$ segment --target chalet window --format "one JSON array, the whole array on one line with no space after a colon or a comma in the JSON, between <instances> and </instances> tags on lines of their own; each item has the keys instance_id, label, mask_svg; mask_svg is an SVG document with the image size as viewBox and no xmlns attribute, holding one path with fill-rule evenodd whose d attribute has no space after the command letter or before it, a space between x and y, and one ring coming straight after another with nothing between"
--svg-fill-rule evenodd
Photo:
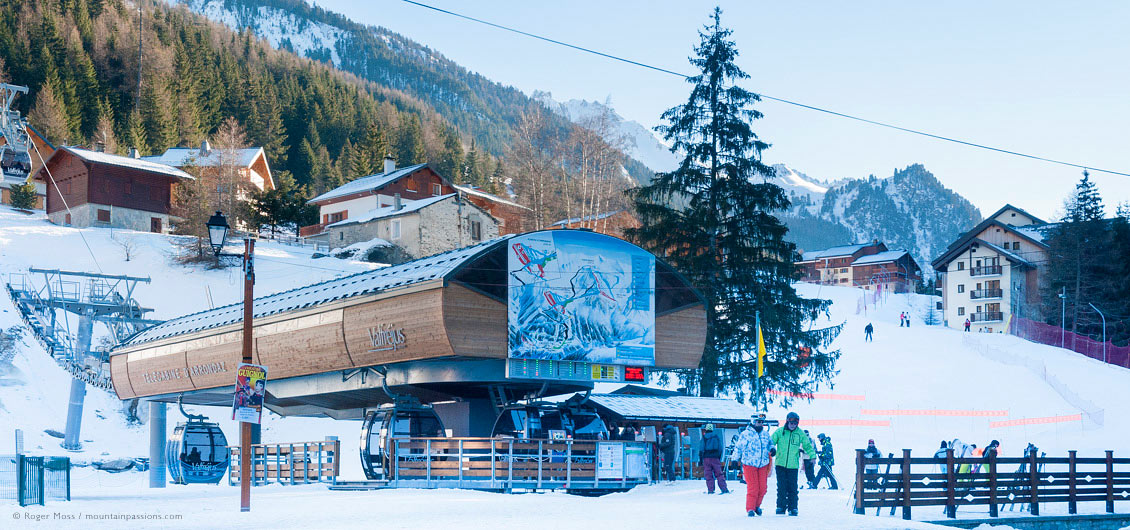
<instances>
[{"instance_id":1,"label":"chalet window","mask_svg":"<svg viewBox=\"0 0 1130 530\"><path fill-rule=\"evenodd\" d=\"M64 182L64 194L68 195L71 194L71 183L69 180Z\"/></svg>"},{"instance_id":2,"label":"chalet window","mask_svg":"<svg viewBox=\"0 0 1130 530\"><path fill-rule=\"evenodd\" d=\"M97 209L97 221L100 222L107 223L111 222L111 214L110 210L102 209Z\"/></svg>"},{"instance_id":3,"label":"chalet window","mask_svg":"<svg viewBox=\"0 0 1130 530\"><path fill-rule=\"evenodd\" d=\"M70 226L71 224L71 215L72 214L68 213L66 214L65 215L65 225Z\"/></svg>"},{"instance_id":4,"label":"chalet window","mask_svg":"<svg viewBox=\"0 0 1130 530\"><path fill-rule=\"evenodd\" d=\"M442 194L442 188L441 184L436 183L438 184L433 184L433 188L432 193L434 196L438 196Z\"/></svg>"},{"instance_id":5,"label":"chalet window","mask_svg":"<svg viewBox=\"0 0 1130 530\"><path fill-rule=\"evenodd\" d=\"M1020 242L1018 241L1014 242L1013 241L1012 248L1014 250L1019 250L1020 248Z\"/></svg>"},{"instance_id":6,"label":"chalet window","mask_svg":"<svg viewBox=\"0 0 1130 530\"><path fill-rule=\"evenodd\" d=\"M470 220L470 229L471 239L474 241L481 241L481 222L477 220Z\"/></svg>"},{"instance_id":7,"label":"chalet window","mask_svg":"<svg viewBox=\"0 0 1130 530\"><path fill-rule=\"evenodd\" d=\"M957 264L957 270L964 270L964 262L960 262L960 260Z\"/></svg>"},{"instance_id":8,"label":"chalet window","mask_svg":"<svg viewBox=\"0 0 1130 530\"><path fill-rule=\"evenodd\" d=\"M332 213L328 215L328 223L335 223L343 220L347 218L347 211L338 212Z\"/></svg>"},{"instance_id":9,"label":"chalet window","mask_svg":"<svg viewBox=\"0 0 1130 530\"><path fill-rule=\"evenodd\" d=\"M976 267L981 267L982 263L980 259L976 260Z\"/></svg>"},{"instance_id":10,"label":"chalet window","mask_svg":"<svg viewBox=\"0 0 1130 530\"><path fill-rule=\"evenodd\" d=\"M960 316L965 314L965 308L963 307L958 307L957 310L957 314Z\"/></svg>"},{"instance_id":11,"label":"chalet window","mask_svg":"<svg viewBox=\"0 0 1130 530\"><path fill-rule=\"evenodd\" d=\"M416 188L416 184L412 179L408 179L405 183L405 188L407 192L411 192L414 193L417 191Z\"/></svg>"},{"instance_id":12,"label":"chalet window","mask_svg":"<svg viewBox=\"0 0 1130 530\"><path fill-rule=\"evenodd\" d=\"M401 220L391 220L389 230L391 239L396 240L400 239L401 235Z\"/></svg>"},{"instance_id":13,"label":"chalet window","mask_svg":"<svg viewBox=\"0 0 1130 530\"><path fill-rule=\"evenodd\" d=\"M976 305L976 312L978 313L982 312L982 306L978 305L977 307Z\"/></svg>"},{"instance_id":14,"label":"chalet window","mask_svg":"<svg viewBox=\"0 0 1130 530\"><path fill-rule=\"evenodd\" d=\"M339 232L339 241L345 240L344 239L344 232Z\"/></svg>"},{"instance_id":15,"label":"chalet window","mask_svg":"<svg viewBox=\"0 0 1130 530\"><path fill-rule=\"evenodd\" d=\"M976 285L976 289L979 290L983 289L982 288L982 285L979 281Z\"/></svg>"},{"instance_id":16,"label":"chalet window","mask_svg":"<svg viewBox=\"0 0 1130 530\"><path fill-rule=\"evenodd\" d=\"M957 292L960 293L964 293L965 289L965 286L962 284L958 284L957 287Z\"/></svg>"}]
</instances>

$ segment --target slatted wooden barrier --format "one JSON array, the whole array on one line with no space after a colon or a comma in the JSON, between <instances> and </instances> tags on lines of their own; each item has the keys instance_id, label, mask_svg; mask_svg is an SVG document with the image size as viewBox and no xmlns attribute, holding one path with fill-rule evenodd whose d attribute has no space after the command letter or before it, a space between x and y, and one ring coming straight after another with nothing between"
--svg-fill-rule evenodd
<instances>
[{"instance_id":1,"label":"slatted wooden barrier","mask_svg":"<svg viewBox=\"0 0 1130 530\"><path fill-rule=\"evenodd\" d=\"M332 482L339 476L340 466L340 440L328 440L327 441L252 445L252 467L253 485L262 485L271 483L290 484L300 484L316 482ZM240 447L230 446L229 484L234 485L240 483Z\"/></svg>"},{"instance_id":2,"label":"slatted wooden barrier","mask_svg":"<svg viewBox=\"0 0 1130 530\"><path fill-rule=\"evenodd\" d=\"M1003 508L1011 511L1017 507L1034 515L1040 515L1040 504L1067 503L1069 514L1076 514L1078 502L1104 502L1107 513L1114 513L1116 501L1130 501L1130 458L1114 458L1113 451L1106 451L1105 457L1081 458L1072 450L1067 457L1039 457L1033 452L1027 458L1013 457L998 457L993 453L986 457L955 458L951 448L945 458L911 458L911 450L903 450L903 457L879 458L865 458L861 449L856 452L855 513L862 514L869 508L877 508L876 515L884 508L902 508L902 519L910 519L913 506L945 506L947 518L955 518L957 509L963 506L987 505L990 517L998 517ZM877 466L883 473L865 473L866 466Z\"/></svg>"},{"instance_id":3,"label":"slatted wooden barrier","mask_svg":"<svg viewBox=\"0 0 1130 530\"><path fill-rule=\"evenodd\" d=\"M652 457L651 444L646 442L547 440L523 440L480 438L393 438L390 454L390 487L433 487L488 489L504 491L516 489L626 489L650 481ZM598 445L616 445L622 460L615 464L629 471L616 478L602 478L598 472Z\"/></svg>"}]
</instances>

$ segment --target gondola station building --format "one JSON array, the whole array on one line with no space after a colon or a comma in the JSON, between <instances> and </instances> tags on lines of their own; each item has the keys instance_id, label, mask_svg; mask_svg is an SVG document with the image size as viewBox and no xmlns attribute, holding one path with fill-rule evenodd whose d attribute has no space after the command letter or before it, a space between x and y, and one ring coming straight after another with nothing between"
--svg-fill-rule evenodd
<instances>
[{"instance_id":1,"label":"gondola station building","mask_svg":"<svg viewBox=\"0 0 1130 530\"><path fill-rule=\"evenodd\" d=\"M519 400L591 390L595 382L645 382L653 370L694 368L699 364L705 341L706 321L703 298L684 277L648 252L626 241L590 231L564 229L507 235L472 246L401 264L256 298L254 302L253 361L270 369L264 405L278 414L356 419L399 398L432 404L453 436L488 436L502 407ZM157 401L230 407L241 353L242 303L175 318L138 333L111 353L111 372L115 391L122 400L142 397Z\"/></svg>"}]
</instances>

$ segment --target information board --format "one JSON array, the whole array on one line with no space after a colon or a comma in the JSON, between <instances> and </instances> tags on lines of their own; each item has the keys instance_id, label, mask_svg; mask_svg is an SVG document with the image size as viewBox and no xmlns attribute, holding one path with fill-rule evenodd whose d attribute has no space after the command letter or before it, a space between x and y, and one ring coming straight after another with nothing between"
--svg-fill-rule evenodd
<instances>
[{"instance_id":1,"label":"information board","mask_svg":"<svg viewBox=\"0 0 1130 530\"><path fill-rule=\"evenodd\" d=\"M547 360L591 363L588 380L621 380L623 372L615 373L602 366L654 366L655 342L655 259L651 254L625 241L593 232L562 230L538 232L514 237L508 243L508 356L513 359Z\"/></svg>"},{"instance_id":2,"label":"information board","mask_svg":"<svg viewBox=\"0 0 1130 530\"><path fill-rule=\"evenodd\" d=\"M563 361L544 359L522 359L512 358L507 361L506 377L520 379L548 379L572 381L646 383L648 379L650 368L614 365L606 365L576 361Z\"/></svg>"},{"instance_id":3,"label":"information board","mask_svg":"<svg viewBox=\"0 0 1130 530\"><path fill-rule=\"evenodd\" d=\"M597 466L596 475L597 479L620 479L624 478L624 444L618 443L597 443Z\"/></svg>"}]
</instances>

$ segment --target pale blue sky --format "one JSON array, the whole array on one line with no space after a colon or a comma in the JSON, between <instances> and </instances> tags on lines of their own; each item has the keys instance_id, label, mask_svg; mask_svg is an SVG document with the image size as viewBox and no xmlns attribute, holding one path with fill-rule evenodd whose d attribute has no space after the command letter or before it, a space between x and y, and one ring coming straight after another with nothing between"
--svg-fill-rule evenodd
<instances>
[{"instance_id":1,"label":"pale blue sky","mask_svg":"<svg viewBox=\"0 0 1130 530\"><path fill-rule=\"evenodd\" d=\"M1001 147L1126 172L1130 165L1130 2L732 2L721 2L724 24L732 28L741 55L738 63L753 77L744 85L751 90L864 117ZM1053 218L1080 175L1080 170L952 145L767 101L757 107L766 115L754 127L773 147L764 154L767 163L783 162L818 179L891 175L893 169L920 161L947 186L970 199L986 215L1008 201L1046 218ZM685 100L689 85L677 78L494 29L395 0L366 1L318 0L317 4L363 23L383 26L429 46L471 70L524 91L546 90L559 99L610 100L621 115L650 127L658 124L662 111ZM424 3L677 71L691 71L686 59L715 2L578 1L564 2L431 0ZM1093 173L1111 213L1116 202L1130 200L1130 177Z\"/></svg>"}]
</instances>

